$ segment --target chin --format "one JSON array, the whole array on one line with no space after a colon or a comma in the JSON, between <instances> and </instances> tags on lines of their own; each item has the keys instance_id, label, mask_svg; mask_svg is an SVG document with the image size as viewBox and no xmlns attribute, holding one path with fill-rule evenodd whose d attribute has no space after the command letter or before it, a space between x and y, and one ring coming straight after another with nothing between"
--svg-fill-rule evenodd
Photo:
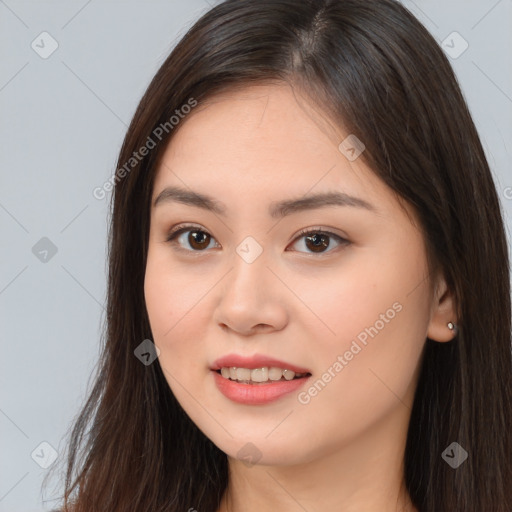
<instances>
[{"instance_id":1,"label":"chin","mask_svg":"<svg viewBox=\"0 0 512 512\"><path fill-rule=\"evenodd\" d=\"M295 441L289 438L285 445L282 440L277 438L273 440L259 434L252 437L246 433L245 436L223 439L219 442L213 439L214 444L229 457L237 460L249 467L254 466L288 466L299 465L307 462L315 458L313 452L304 452L304 443L299 441Z\"/></svg>"}]
</instances>

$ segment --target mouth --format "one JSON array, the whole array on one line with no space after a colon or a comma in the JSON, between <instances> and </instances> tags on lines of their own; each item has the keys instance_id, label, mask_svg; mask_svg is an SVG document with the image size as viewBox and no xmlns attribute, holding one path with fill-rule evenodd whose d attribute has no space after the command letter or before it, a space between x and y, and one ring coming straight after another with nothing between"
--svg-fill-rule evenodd
<instances>
[{"instance_id":1,"label":"mouth","mask_svg":"<svg viewBox=\"0 0 512 512\"><path fill-rule=\"evenodd\" d=\"M298 392L308 382L311 377L310 372L303 376L295 375L292 379L288 374L288 378L282 377L277 380L267 380L263 382L256 382L244 379L238 380L234 380L229 377L222 376L222 370L212 370L214 383L221 394L232 402L247 405L265 405L283 398L287 395L291 396L294 392Z\"/></svg>"},{"instance_id":2,"label":"mouth","mask_svg":"<svg viewBox=\"0 0 512 512\"><path fill-rule=\"evenodd\" d=\"M273 402L300 389L311 378L312 374L308 369L300 367L294 364L259 354L244 356L237 354L229 354L216 360L210 368L216 388L227 398L233 402L248 405L261 405Z\"/></svg>"}]
</instances>

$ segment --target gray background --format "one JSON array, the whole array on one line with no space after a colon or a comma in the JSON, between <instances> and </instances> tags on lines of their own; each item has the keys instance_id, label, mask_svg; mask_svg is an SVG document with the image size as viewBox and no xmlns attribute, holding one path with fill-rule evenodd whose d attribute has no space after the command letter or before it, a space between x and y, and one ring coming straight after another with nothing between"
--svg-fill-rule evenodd
<instances>
[{"instance_id":1,"label":"gray background","mask_svg":"<svg viewBox=\"0 0 512 512\"><path fill-rule=\"evenodd\" d=\"M210 7L206 0L168 1L128 1L102 0L44 1L0 0L0 112L1 168L0 219L2 238L0 279L1 343L0 402L0 512L25 512L49 510L55 505L50 486L43 505L40 486L47 470L39 466L51 462L52 449L39 443L48 442L59 454L64 452L64 437L87 392L98 352L100 329L104 316L108 199L96 200L91 193L111 176L127 125L148 83L173 46L198 16ZM465 42L449 34L456 30L470 46L459 57L451 58L489 158L510 227L512 208L512 177L510 172L512 132L512 0L417 0L404 2L447 50L457 55ZM59 46L47 59L40 56L51 49L52 39L39 35L46 30ZM58 251L53 255L47 240L39 241L45 236Z\"/></svg>"}]
</instances>

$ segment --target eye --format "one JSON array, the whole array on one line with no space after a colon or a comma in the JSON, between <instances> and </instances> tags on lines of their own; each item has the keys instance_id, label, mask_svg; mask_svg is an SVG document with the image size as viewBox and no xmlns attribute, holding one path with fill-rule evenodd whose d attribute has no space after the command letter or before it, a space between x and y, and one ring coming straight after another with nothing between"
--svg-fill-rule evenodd
<instances>
[{"instance_id":1,"label":"eye","mask_svg":"<svg viewBox=\"0 0 512 512\"><path fill-rule=\"evenodd\" d=\"M304 239L303 245L313 253L320 253L333 252L325 250L332 246L330 239L335 239L339 245L337 246L345 246L350 244L350 242L344 238L331 232L325 231L320 228L308 228L300 232L297 238L299 241L294 243L297 244Z\"/></svg>"},{"instance_id":2,"label":"eye","mask_svg":"<svg viewBox=\"0 0 512 512\"><path fill-rule=\"evenodd\" d=\"M189 252L200 252L208 248L210 241L215 239L208 233L197 226L189 225L183 226L182 224L170 232L166 240L168 242L178 246L178 250L183 250ZM188 243L192 249L183 249L182 244L184 243ZM188 236L184 237L183 235L188 234Z\"/></svg>"},{"instance_id":3,"label":"eye","mask_svg":"<svg viewBox=\"0 0 512 512\"><path fill-rule=\"evenodd\" d=\"M209 248L211 242L215 239L206 231L197 226L191 225L180 225L169 233L166 241L178 246L178 250L182 250L188 252L201 252ZM345 246L351 243L342 237L331 232L323 230L320 228L309 228L302 230L296 238L295 244L304 239L303 245L313 253L321 253L332 252L329 248L333 245L330 239L335 239L338 246ZM184 249L182 244L189 244L190 249Z\"/></svg>"}]
</instances>

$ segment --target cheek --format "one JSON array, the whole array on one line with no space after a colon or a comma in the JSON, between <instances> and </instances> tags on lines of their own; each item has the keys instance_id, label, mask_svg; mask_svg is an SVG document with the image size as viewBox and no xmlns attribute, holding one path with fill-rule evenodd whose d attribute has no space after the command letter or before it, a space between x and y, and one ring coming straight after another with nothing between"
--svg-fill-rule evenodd
<instances>
[{"instance_id":1,"label":"cheek","mask_svg":"<svg viewBox=\"0 0 512 512\"><path fill-rule=\"evenodd\" d=\"M147 262L144 285L145 300L154 342L161 351L160 360L162 364L174 368L185 361L190 365L190 354L197 350L202 338L199 334L201 327L197 314L202 310L198 306L201 299L207 291L207 286L201 276L188 273L180 272L170 264L170 259L164 254L160 255L149 252ZM189 320L193 317L194 321Z\"/></svg>"},{"instance_id":2,"label":"cheek","mask_svg":"<svg viewBox=\"0 0 512 512\"><path fill-rule=\"evenodd\" d=\"M324 275L316 274L312 279L288 275L288 282L293 283L293 290L310 312L296 317L302 323L307 323L307 329L324 349L331 349L336 354L349 349L352 340L358 339L363 344L371 338L384 338L384 332L391 333L403 320L405 310L417 309L417 304L412 305L411 297L406 296L412 283L416 280L417 271L405 273L396 270L401 264L387 264L369 252L365 254L359 254L335 268L328 269Z\"/></svg>"},{"instance_id":3,"label":"cheek","mask_svg":"<svg viewBox=\"0 0 512 512\"><path fill-rule=\"evenodd\" d=\"M190 396L198 396L198 387L200 383L196 376L207 371L203 361L195 355L202 353L200 348L204 335L204 331L198 323L191 321L192 317L196 320L194 306L199 300L201 295L195 285L193 277L188 275L186 279L179 273L170 269L165 262L148 256L144 287L146 304L153 337L153 341L160 351L158 362L171 391L180 403L190 407ZM197 293L186 292L192 289Z\"/></svg>"},{"instance_id":4,"label":"cheek","mask_svg":"<svg viewBox=\"0 0 512 512\"><path fill-rule=\"evenodd\" d=\"M425 280L425 265L420 253L415 259L405 252L399 255L391 252L385 255L381 252L378 258L372 254L359 258L357 263L346 269L323 290L323 295L330 298L322 304L317 302L319 314L332 331L318 339L322 349L317 351L317 366L320 370L314 389L309 389L302 399L312 404L316 401L316 407L332 407L333 417L345 417L349 413L353 425L369 424L391 407L402 404L412 405L414 382L426 336L429 316L427 280Z\"/></svg>"}]
</instances>

